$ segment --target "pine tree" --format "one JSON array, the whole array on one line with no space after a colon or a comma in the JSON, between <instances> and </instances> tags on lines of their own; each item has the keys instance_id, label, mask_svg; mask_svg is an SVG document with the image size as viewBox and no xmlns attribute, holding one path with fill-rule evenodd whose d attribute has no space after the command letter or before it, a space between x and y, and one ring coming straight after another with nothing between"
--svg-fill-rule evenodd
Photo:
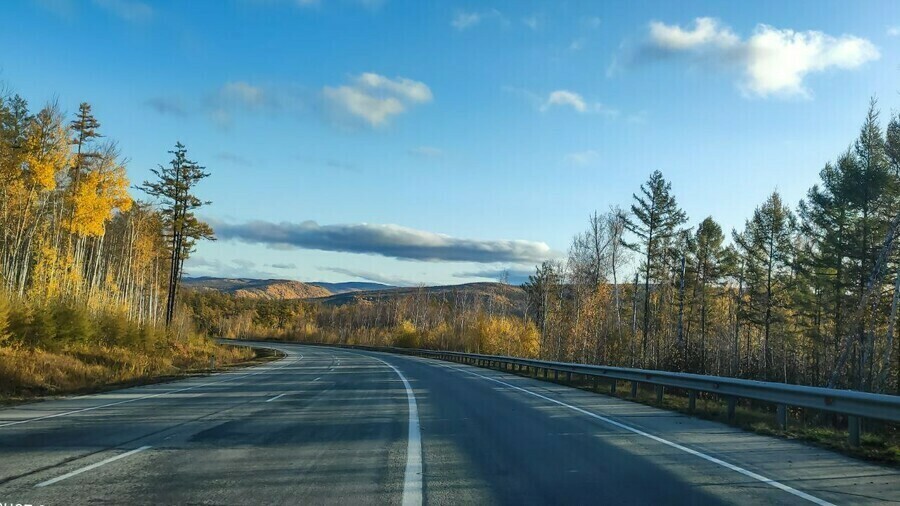
<instances>
[{"instance_id":1,"label":"pine tree","mask_svg":"<svg viewBox=\"0 0 900 506\"><path fill-rule=\"evenodd\" d=\"M82 173L92 158L97 157L96 153L89 151L89 144L95 139L102 136L96 131L100 126L100 124L93 115L90 103L82 102L79 107L79 110L76 117L70 124L70 128L74 134L71 142L76 148L76 152L73 158L71 177L72 185L72 193L77 192Z\"/></svg>"},{"instance_id":2,"label":"pine tree","mask_svg":"<svg viewBox=\"0 0 900 506\"><path fill-rule=\"evenodd\" d=\"M643 256L642 268L644 275L644 304L641 348L641 361L645 362L650 329L650 282L661 281L666 275L665 261L671 241L677 233L679 227L687 221L686 214L679 208L675 199L671 192L671 184L665 180L660 171L654 171L647 182L640 187L641 195L633 194L635 202L631 207L633 217L626 219L626 229L637 237L637 241L625 244L631 249Z\"/></svg>"},{"instance_id":3,"label":"pine tree","mask_svg":"<svg viewBox=\"0 0 900 506\"><path fill-rule=\"evenodd\" d=\"M155 182L145 181L140 188L149 195L161 200L164 225L169 232L170 250L167 299L165 314L166 325L171 324L176 306L176 297L182 274L184 261L192 251L196 241L200 239L215 240L212 227L197 218L194 211L211 202L200 200L193 192L197 184L203 179L209 176L205 169L187 158L187 150L179 141L171 152L174 157L168 166L160 166L152 171L157 178Z\"/></svg>"},{"instance_id":4,"label":"pine tree","mask_svg":"<svg viewBox=\"0 0 900 506\"><path fill-rule=\"evenodd\" d=\"M701 373L705 372L709 309L708 304L710 287L718 284L723 276L723 267L725 252L723 247L724 237L721 226L710 216L703 220L699 225L689 245L695 268L695 282L696 298L699 298L700 312L699 318L700 334L700 369Z\"/></svg>"},{"instance_id":5,"label":"pine tree","mask_svg":"<svg viewBox=\"0 0 900 506\"><path fill-rule=\"evenodd\" d=\"M774 191L762 205L755 210L752 219L748 220L743 234L734 234L734 239L741 249L745 257L747 282L751 301L748 315L751 321L763 327L763 341L761 358L763 379L770 379L770 368L772 364L771 342L773 326L786 322L790 305L790 293L793 256L793 237L795 226L795 219L792 212L782 201L780 195ZM781 340L783 348L785 344L784 329L781 325Z\"/></svg>"}]
</instances>

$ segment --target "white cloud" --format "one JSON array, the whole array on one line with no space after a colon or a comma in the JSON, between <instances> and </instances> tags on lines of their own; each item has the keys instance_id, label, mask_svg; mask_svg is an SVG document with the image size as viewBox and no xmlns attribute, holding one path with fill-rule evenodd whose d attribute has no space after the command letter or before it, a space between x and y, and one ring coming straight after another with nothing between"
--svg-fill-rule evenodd
<instances>
[{"instance_id":1,"label":"white cloud","mask_svg":"<svg viewBox=\"0 0 900 506\"><path fill-rule=\"evenodd\" d=\"M569 49L573 51L577 51L582 49L585 44L585 40L582 36L582 38L573 39L569 46Z\"/></svg>"},{"instance_id":2,"label":"white cloud","mask_svg":"<svg viewBox=\"0 0 900 506\"><path fill-rule=\"evenodd\" d=\"M746 65L747 79L745 86L753 93L760 96L766 96L772 94L809 95L802 81L810 73L823 71L830 68L845 69L852 69L880 57L878 49L869 41L855 36L845 36L835 38L816 31L798 32L790 30L781 30L765 25L760 25L747 43L747 60Z\"/></svg>"},{"instance_id":3,"label":"white cloud","mask_svg":"<svg viewBox=\"0 0 900 506\"><path fill-rule=\"evenodd\" d=\"M459 238L437 233L390 224L372 224L364 223L350 224L320 225L313 221L273 223L259 220L236 224L207 219L222 240L236 240L253 244L264 244L275 249L306 249L376 255L404 260L491 263L503 262L522 263L538 263L555 255L546 243L526 240L492 240Z\"/></svg>"},{"instance_id":4,"label":"white cloud","mask_svg":"<svg viewBox=\"0 0 900 506\"><path fill-rule=\"evenodd\" d=\"M543 107L544 110L548 109L554 106L568 106L582 113L587 112L587 105L580 94L566 90L557 90L550 93Z\"/></svg>"},{"instance_id":5,"label":"white cloud","mask_svg":"<svg viewBox=\"0 0 900 506\"><path fill-rule=\"evenodd\" d=\"M895 26L888 27L888 28L886 32L888 36L892 37L896 37L900 36L900 24Z\"/></svg>"},{"instance_id":6,"label":"white cloud","mask_svg":"<svg viewBox=\"0 0 900 506\"><path fill-rule=\"evenodd\" d=\"M656 21L650 23L650 38L656 46L665 49L676 51L696 48L710 45L722 48L728 48L738 44L739 39L729 28L720 26L717 20L705 17L695 19L693 30L685 30L679 26L669 25Z\"/></svg>"},{"instance_id":7,"label":"white cloud","mask_svg":"<svg viewBox=\"0 0 900 506\"><path fill-rule=\"evenodd\" d=\"M360 119L372 127L378 127L386 125L392 117L403 113L409 106L430 102L433 97L430 88L424 83L401 77L392 79L373 73L363 73L353 79L351 84L335 87L324 87L323 94L325 100L339 117Z\"/></svg>"},{"instance_id":8,"label":"white cloud","mask_svg":"<svg viewBox=\"0 0 900 506\"><path fill-rule=\"evenodd\" d=\"M540 26L540 18L536 15L532 15L522 19L523 26L524 25L532 30L538 30Z\"/></svg>"},{"instance_id":9,"label":"white cloud","mask_svg":"<svg viewBox=\"0 0 900 506\"><path fill-rule=\"evenodd\" d=\"M650 53L658 57L680 54L687 54L725 64L738 66L744 75L739 86L746 94L762 97L777 95L782 96L810 96L809 90L804 86L804 80L809 74L834 69L851 70L880 57L878 49L868 40L850 35L836 37L817 31L796 31L759 24L749 38L742 40L729 28L721 25L718 20L703 17L695 19L693 28L688 29L655 21L650 23Z\"/></svg>"},{"instance_id":10,"label":"white cloud","mask_svg":"<svg viewBox=\"0 0 900 506\"><path fill-rule=\"evenodd\" d=\"M597 163L600 159L600 154L594 150L585 150L587 151L575 152L567 154L564 159L569 164L577 166L588 166Z\"/></svg>"},{"instance_id":11,"label":"white cloud","mask_svg":"<svg viewBox=\"0 0 900 506\"><path fill-rule=\"evenodd\" d=\"M419 146L409 150L409 154L417 156L424 158L438 158L443 157L445 153L442 149L430 146Z\"/></svg>"},{"instance_id":12,"label":"white cloud","mask_svg":"<svg viewBox=\"0 0 900 506\"><path fill-rule=\"evenodd\" d=\"M466 12L468 11L458 11L453 17L450 24L454 28L459 31L463 31L476 26L488 19L497 19L504 25L509 23L497 9L490 9L492 10L477 12L479 11Z\"/></svg>"},{"instance_id":13,"label":"white cloud","mask_svg":"<svg viewBox=\"0 0 900 506\"><path fill-rule=\"evenodd\" d=\"M373 73L363 73L358 77L357 82L363 86L372 90L386 90L412 102L429 102L432 98L432 93L428 86L423 83L404 78L399 78L392 80L383 76Z\"/></svg>"},{"instance_id":14,"label":"white cloud","mask_svg":"<svg viewBox=\"0 0 900 506\"><path fill-rule=\"evenodd\" d=\"M609 108L598 102L589 102L585 100L583 96L578 93L567 90L556 90L551 92L546 100L540 107L543 112L555 107L568 107L579 113L597 113L609 115L617 115L618 111Z\"/></svg>"}]
</instances>

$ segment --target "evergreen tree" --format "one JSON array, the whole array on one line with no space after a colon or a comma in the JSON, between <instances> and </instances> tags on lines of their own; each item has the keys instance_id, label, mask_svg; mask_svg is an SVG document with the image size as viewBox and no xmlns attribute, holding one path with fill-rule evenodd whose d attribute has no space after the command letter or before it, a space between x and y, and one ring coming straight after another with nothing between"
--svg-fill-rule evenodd
<instances>
[{"instance_id":1,"label":"evergreen tree","mask_svg":"<svg viewBox=\"0 0 900 506\"><path fill-rule=\"evenodd\" d=\"M82 174L92 158L98 156L96 152L89 151L89 144L95 139L102 136L97 131L100 126L100 124L93 115L90 104L85 102L80 104L78 112L75 119L70 124L70 128L74 135L71 142L77 148L73 158L71 178L72 184L72 193L77 192Z\"/></svg>"},{"instance_id":2,"label":"evergreen tree","mask_svg":"<svg viewBox=\"0 0 900 506\"><path fill-rule=\"evenodd\" d=\"M176 306L176 296L181 279L184 261L191 253L196 240L202 239L215 240L212 227L196 218L195 212L198 208L211 203L200 199L193 193L196 186L201 180L209 176L205 169L187 158L187 150L179 141L171 152L174 157L168 166L160 166L152 171L158 181L145 181L140 188L149 195L161 200L163 221L169 234L170 248L167 300L165 314L166 325L171 324Z\"/></svg>"},{"instance_id":3,"label":"evergreen tree","mask_svg":"<svg viewBox=\"0 0 900 506\"><path fill-rule=\"evenodd\" d=\"M755 210L752 219L748 220L743 234L733 234L734 241L741 247L746 263L746 275L751 302L748 314L750 321L763 328L761 366L764 379L769 379L772 362L771 343L773 326L779 325L781 332L781 344L785 347L784 324L787 320L790 303L790 289L792 281L793 237L795 226L795 219L792 212L782 201L780 195L774 191L762 205Z\"/></svg>"},{"instance_id":4,"label":"evergreen tree","mask_svg":"<svg viewBox=\"0 0 900 506\"><path fill-rule=\"evenodd\" d=\"M528 301L528 312L532 314L540 333L538 356L544 358L547 348L547 342L549 338L549 331L548 326L554 301L558 297L561 283L561 276L553 262L544 261L523 285Z\"/></svg>"},{"instance_id":5,"label":"evergreen tree","mask_svg":"<svg viewBox=\"0 0 900 506\"><path fill-rule=\"evenodd\" d=\"M723 247L724 237L721 226L714 221L712 217L707 217L699 225L689 245L691 255L694 261L695 297L699 299L699 325L700 341L699 345L700 353L699 357L700 371L704 372L706 365L706 355L709 309L708 305L710 288L718 284L723 276L723 267L725 252Z\"/></svg>"},{"instance_id":6,"label":"evergreen tree","mask_svg":"<svg viewBox=\"0 0 900 506\"><path fill-rule=\"evenodd\" d=\"M640 187L641 195L633 194L634 203L631 207L633 217L628 217L625 223L626 229L637 237L637 241L625 245L643 256L641 268L644 275L644 304L641 349L641 361L645 361L650 328L650 283L663 280L667 275L665 261L671 241L680 227L687 219L686 215L678 206L675 198L671 193L671 184L665 180L661 172L657 170L652 173L647 182Z\"/></svg>"}]
</instances>

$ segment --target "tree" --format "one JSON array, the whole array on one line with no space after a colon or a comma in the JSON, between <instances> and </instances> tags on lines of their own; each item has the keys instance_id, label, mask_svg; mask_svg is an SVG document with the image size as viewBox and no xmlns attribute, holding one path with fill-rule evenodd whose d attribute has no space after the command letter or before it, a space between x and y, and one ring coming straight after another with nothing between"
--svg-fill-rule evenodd
<instances>
[{"instance_id":1,"label":"tree","mask_svg":"<svg viewBox=\"0 0 900 506\"><path fill-rule=\"evenodd\" d=\"M164 225L168 231L170 249L165 322L167 326L171 324L176 305L176 296L182 275L183 263L192 251L196 241L202 239L215 240L212 227L197 218L194 211L211 202L201 200L193 193L198 183L209 175L204 168L187 158L187 151L184 145L178 142L173 151L169 151L174 157L168 166L160 166L152 171L158 181L145 181L140 187L145 193L161 200L163 221Z\"/></svg>"},{"instance_id":2,"label":"tree","mask_svg":"<svg viewBox=\"0 0 900 506\"><path fill-rule=\"evenodd\" d=\"M744 234L733 233L733 237L744 255L748 288L750 292L750 307L747 315L752 322L763 327L763 342L761 360L764 379L770 379L769 368L772 361L770 342L773 325L785 323L790 305L790 292L793 256L793 237L795 226L795 219L791 211L782 201L780 195L774 191L762 205L755 210L752 218L746 222ZM780 341L785 344L784 335Z\"/></svg>"},{"instance_id":3,"label":"tree","mask_svg":"<svg viewBox=\"0 0 900 506\"><path fill-rule=\"evenodd\" d=\"M88 151L88 146L92 140L102 136L96 132L100 125L93 115L91 105L88 103L84 102L80 104L78 113L76 117L70 124L70 128L75 135L70 142L76 146L76 152L73 158L71 178L72 182L72 193L77 191L83 169L89 164L91 159L98 155L94 152Z\"/></svg>"},{"instance_id":4,"label":"tree","mask_svg":"<svg viewBox=\"0 0 900 506\"><path fill-rule=\"evenodd\" d=\"M696 294L695 299L699 297L700 311L699 319L700 327L700 372L705 372L706 362L707 325L709 313L708 296L709 286L718 284L723 276L723 265L725 261L726 251L723 246L724 237L721 226L710 216L703 220L699 225L692 239L689 243L689 250L694 261L695 287Z\"/></svg>"},{"instance_id":5,"label":"tree","mask_svg":"<svg viewBox=\"0 0 900 506\"><path fill-rule=\"evenodd\" d=\"M540 333L538 356L544 358L546 351L546 344L549 337L548 326L552 306L554 301L559 294L561 277L553 262L544 261L523 285L528 301L528 306L534 317L535 321Z\"/></svg>"},{"instance_id":6,"label":"tree","mask_svg":"<svg viewBox=\"0 0 900 506\"><path fill-rule=\"evenodd\" d=\"M641 195L633 194L635 202L631 207L633 218L626 219L625 228L637 237L637 241L625 244L631 249L643 256L642 268L644 275L644 305L641 350L641 361L645 361L650 327L650 289L651 281L657 281L666 276L664 263L668 248L679 227L687 221L686 214L679 208L675 199L671 192L671 184L665 180L660 171L654 171L647 182L640 187Z\"/></svg>"}]
</instances>

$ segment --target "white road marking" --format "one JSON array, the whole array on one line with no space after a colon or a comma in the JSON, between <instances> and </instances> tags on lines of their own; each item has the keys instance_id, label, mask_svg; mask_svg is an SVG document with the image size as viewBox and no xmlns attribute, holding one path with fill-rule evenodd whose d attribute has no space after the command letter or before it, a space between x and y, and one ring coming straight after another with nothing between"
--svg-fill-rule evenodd
<instances>
[{"instance_id":1,"label":"white road marking","mask_svg":"<svg viewBox=\"0 0 900 506\"><path fill-rule=\"evenodd\" d=\"M0 424L0 428L60 417L128 403L154 398L175 393L178 393L233 380L247 377L279 369L297 362L304 357L298 354L298 359L285 363L277 367L261 369L252 373L233 376L230 375L224 379L193 386L159 393L105 404L58 413L10 422Z\"/></svg>"},{"instance_id":2,"label":"white road marking","mask_svg":"<svg viewBox=\"0 0 900 506\"><path fill-rule=\"evenodd\" d=\"M422 480L423 465L422 460L422 454L421 433L415 396L410 384L407 379L396 367L381 359L370 355L363 355L369 358L376 360L388 366L399 376L405 387L408 401L408 436L407 453L402 500L403 506L423 505Z\"/></svg>"},{"instance_id":3,"label":"white road marking","mask_svg":"<svg viewBox=\"0 0 900 506\"><path fill-rule=\"evenodd\" d=\"M320 378L321 380L321 376L316 378L312 381L314 382L319 380Z\"/></svg>"},{"instance_id":4,"label":"white road marking","mask_svg":"<svg viewBox=\"0 0 900 506\"><path fill-rule=\"evenodd\" d=\"M449 366L451 368L490 381L494 382L567 408L630 432L650 439L687 453L744 475L753 479L769 485L818 505L823 506L834 506L834 504L791 487L779 482L717 458L643 431L631 426L549 397L506 382L457 367Z\"/></svg>"},{"instance_id":5,"label":"white road marking","mask_svg":"<svg viewBox=\"0 0 900 506\"><path fill-rule=\"evenodd\" d=\"M143 446L136 449L108 458L104 460L81 468L60 476L37 484L35 487L44 487L58 482L96 468L115 461L143 451L151 448L151 446Z\"/></svg>"},{"instance_id":6,"label":"white road marking","mask_svg":"<svg viewBox=\"0 0 900 506\"><path fill-rule=\"evenodd\" d=\"M287 395L287 393L283 393L276 396L266 400L265 402L271 402L276 400L284 396L285 395Z\"/></svg>"}]
</instances>

